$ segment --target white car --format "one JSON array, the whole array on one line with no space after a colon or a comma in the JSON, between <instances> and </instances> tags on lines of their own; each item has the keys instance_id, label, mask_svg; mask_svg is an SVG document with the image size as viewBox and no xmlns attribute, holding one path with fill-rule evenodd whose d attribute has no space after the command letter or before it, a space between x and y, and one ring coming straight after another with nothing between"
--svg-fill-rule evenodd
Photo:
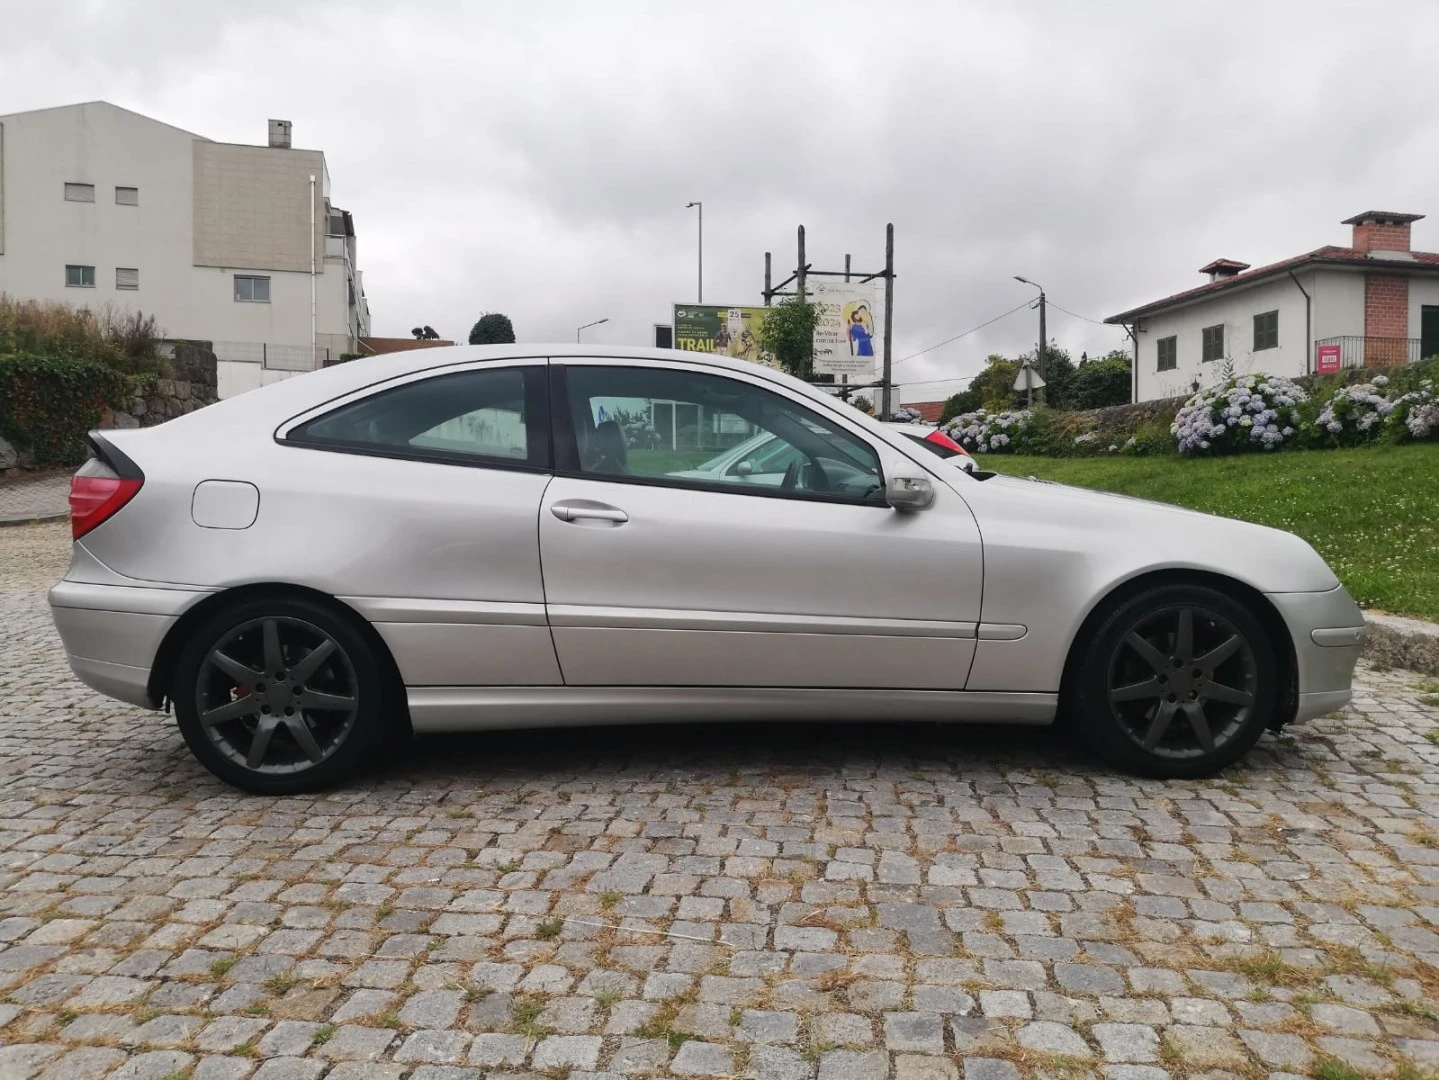
<instances>
[{"instance_id":1,"label":"white car","mask_svg":"<svg viewBox=\"0 0 1439 1080\"><path fill-rule=\"evenodd\" d=\"M884 422L885 427L902 435L954 466L970 473L978 472L979 466L975 458L961 445L938 427L922 423Z\"/></svg>"}]
</instances>

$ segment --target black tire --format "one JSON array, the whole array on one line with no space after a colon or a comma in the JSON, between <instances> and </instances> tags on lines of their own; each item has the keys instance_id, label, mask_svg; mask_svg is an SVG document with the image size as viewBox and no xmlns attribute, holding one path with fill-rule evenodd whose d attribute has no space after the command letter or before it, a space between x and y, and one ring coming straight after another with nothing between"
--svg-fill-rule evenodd
<instances>
[{"instance_id":1,"label":"black tire","mask_svg":"<svg viewBox=\"0 0 1439 1080\"><path fill-rule=\"evenodd\" d=\"M1208 586L1175 584L1154 587L1119 601L1099 622L1089 642L1080 642L1072 705L1077 732L1094 752L1122 770L1149 777L1181 780L1212 775L1240 758L1257 743L1278 707L1281 679L1273 643L1254 612L1226 593ZM1184 612L1189 612L1189 641L1184 640Z\"/></svg>"},{"instance_id":2,"label":"black tire","mask_svg":"<svg viewBox=\"0 0 1439 1080\"><path fill-rule=\"evenodd\" d=\"M178 657L171 694L180 731L196 758L219 778L240 789L259 794L279 795L313 791L332 785L351 773L376 747L383 736L388 669L353 617L309 598L256 596L215 611L194 629ZM263 746L255 745L264 728ZM258 752L259 767L250 765Z\"/></svg>"}]
</instances>

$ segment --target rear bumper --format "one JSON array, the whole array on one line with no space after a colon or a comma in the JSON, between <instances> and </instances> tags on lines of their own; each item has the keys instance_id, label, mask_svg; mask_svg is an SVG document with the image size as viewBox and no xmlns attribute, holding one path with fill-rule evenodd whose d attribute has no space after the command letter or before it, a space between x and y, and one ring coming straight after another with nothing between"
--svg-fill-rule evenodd
<instances>
[{"instance_id":1,"label":"rear bumper","mask_svg":"<svg viewBox=\"0 0 1439 1080\"><path fill-rule=\"evenodd\" d=\"M188 590L101 585L63 580L52 588L49 595L53 620L68 654L72 670L83 683L104 694L141 707L156 708L160 704L149 695L149 676L161 643L182 612L206 594Z\"/></svg>"},{"instance_id":2,"label":"rear bumper","mask_svg":"<svg viewBox=\"0 0 1439 1080\"><path fill-rule=\"evenodd\" d=\"M1363 612L1341 586L1323 593L1281 593L1267 594L1289 629L1295 652L1297 684L1297 709L1293 721L1300 722L1318 717L1342 708L1351 700L1353 675L1359 656L1364 634Z\"/></svg>"}]
</instances>

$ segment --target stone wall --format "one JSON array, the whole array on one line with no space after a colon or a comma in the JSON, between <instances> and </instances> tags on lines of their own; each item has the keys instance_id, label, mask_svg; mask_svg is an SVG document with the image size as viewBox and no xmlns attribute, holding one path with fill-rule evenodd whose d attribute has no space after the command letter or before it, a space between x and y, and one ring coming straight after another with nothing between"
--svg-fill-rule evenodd
<instances>
[{"instance_id":1,"label":"stone wall","mask_svg":"<svg viewBox=\"0 0 1439 1080\"><path fill-rule=\"evenodd\" d=\"M208 342L180 342L174 344L170 364L170 376L156 379L147 389L133 396L125 410L115 410L102 419L101 427L125 428L154 426L218 401L216 356Z\"/></svg>"}]
</instances>

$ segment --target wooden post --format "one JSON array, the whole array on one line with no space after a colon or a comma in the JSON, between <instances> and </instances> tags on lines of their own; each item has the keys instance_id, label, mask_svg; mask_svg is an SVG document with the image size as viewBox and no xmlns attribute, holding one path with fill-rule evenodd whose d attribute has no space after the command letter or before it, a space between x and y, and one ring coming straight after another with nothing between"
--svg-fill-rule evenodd
<instances>
[{"instance_id":1,"label":"wooden post","mask_svg":"<svg viewBox=\"0 0 1439 1080\"><path fill-rule=\"evenodd\" d=\"M887 419L892 411L892 389L891 384L894 275L894 226L890 222L886 228L885 301L885 320L883 341L882 394L881 420Z\"/></svg>"}]
</instances>

